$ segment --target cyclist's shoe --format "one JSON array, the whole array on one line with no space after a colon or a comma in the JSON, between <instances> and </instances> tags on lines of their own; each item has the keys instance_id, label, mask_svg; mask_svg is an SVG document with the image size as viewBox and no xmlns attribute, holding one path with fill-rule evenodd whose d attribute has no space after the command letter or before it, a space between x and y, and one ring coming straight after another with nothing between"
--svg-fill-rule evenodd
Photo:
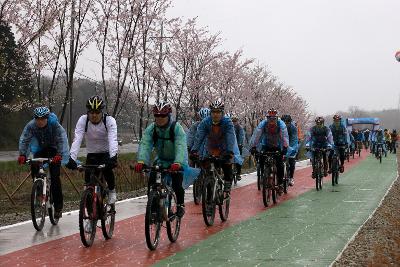
<instances>
[{"instance_id":1,"label":"cyclist's shoe","mask_svg":"<svg viewBox=\"0 0 400 267\"><path fill-rule=\"evenodd\" d=\"M185 205L183 204L178 204L177 207L177 214L176 212L177 217L182 218L184 216L185 212Z\"/></svg>"},{"instance_id":2,"label":"cyclist's shoe","mask_svg":"<svg viewBox=\"0 0 400 267\"><path fill-rule=\"evenodd\" d=\"M294 186L294 178L289 178L289 186Z\"/></svg>"},{"instance_id":3,"label":"cyclist's shoe","mask_svg":"<svg viewBox=\"0 0 400 267\"><path fill-rule=\"evenodd\" d=\"M239 181L243 178L240 177L242 176L238 174L237 177L237 181Z\"/></svg>"},{"instance_id":4,"label":"cyclist's shoe","mask_svg":"<svg viewBox=\"0 0 400 267\"><path fill-rule=\"evenodd\" d=\"M340 168L340 173L343 173L344 171L344 165L341 165Z\"/></svg>"},{"instance_id":5,"label":"cyclist's shoe","mask_svg":"<svg viewBox=\"0 0 400 267\"><path fill-rule=\"evenodd\" d=\"M224 192L230 193L229 192L231 191L232 183L231 181L225 181L224 184Z\"/></svg>"},{"instance_id":6,"label":"cyclist's shoe","mask_svg":"<svg viewBox=\"0 0 400 267\"><path fill-rule=\"evenodd\" d=\"M332 172L332 168L329 168L328 170L328 174L331 174Z\"/></svg>"},{"instance_id":7,"label":"cyclist's shoe","mask_svg":"<svg viewBox=\"0 0 400 267\"><path fill-rule=\"evenodd\" d=\"M54 218L57 219L61 218L62 216L62 210L55 210L54 214Z\"/></svg>"},{"instance_id":8,"label":"cyclist's shoe","mask_svg":"<svg viewBox=\"0 0 400 267\"><path fill-rule=\"evenodd\" d=\"M108 204L114 204L116 201L117 200L116 191L114 188L113 190L111 190L109 191L108 200Z\"/></svg>"},{"instance_id":9,"label":"cyclist's shoe","mask_svg":"<svg viewBox=\"0 0 400 267\"><path fill-rule=\"evenodd\" d=\"M315 179L316 177L316 175L313 170L312 175L312 179Z\"/></svg>"}]
</instances>

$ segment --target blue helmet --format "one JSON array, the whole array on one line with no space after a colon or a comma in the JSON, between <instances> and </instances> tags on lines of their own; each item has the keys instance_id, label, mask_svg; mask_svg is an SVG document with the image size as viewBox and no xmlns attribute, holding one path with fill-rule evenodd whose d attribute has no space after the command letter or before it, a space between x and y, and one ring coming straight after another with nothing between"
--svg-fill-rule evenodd
<instances>
[{"instance_id":1,"label":"blue helmet","mask_svg":"<svg viewBox=\"0 0 400 267\"><path fill-rule=\"evenodd\" d=\"M209 116L210 116L210 109L208 108L203 108L205 107L201 108L199 112L199 117L200 115L201 119L203 119Z\"/></svg>"},{"instance_id":2,"label":"blue helmet","mask_svg":"<svg viewBox=\"0 0 400 267\"><path fill-rule=\"evenodd\" d=\"M50 112L49 108L45 107L38 107L34 109L34 118L41 118L45 117L47 118L49 116Z\"/></svg>"}]
</instances>

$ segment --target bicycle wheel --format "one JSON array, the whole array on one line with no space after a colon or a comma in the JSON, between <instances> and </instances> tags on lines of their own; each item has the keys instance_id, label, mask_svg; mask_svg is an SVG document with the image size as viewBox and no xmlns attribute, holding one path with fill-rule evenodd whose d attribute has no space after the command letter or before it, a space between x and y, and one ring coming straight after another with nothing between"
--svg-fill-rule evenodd
<instances>
[{"instance_id":1,"label":"bicycle wheel","mask_svg":"<svg viewBox=\"0 0 400 267\"><path fill-rule=\"evenodd\" d=\"M237 172L235 164L232 164L232 169L233 167L232 172L232 177L233 183L236 187L237 183Z\"/></svg>"},{"instance_id":2,"label":"bicycle wheel","mask_svg":"<svg viewBox=\"0 0 400 267\"><path fill-rule=\"evenodd\" d=\"M288 164L285 164L284 168L284 172L283 187L284 194L287 194L288 193L289 179L289 168Z\"/></svg>"},{"instance_id":3,"label":"bicycle wheel","mask_svg":"<svg viewBox=\"0 0 400 267\"><path fill-rule=\"evenodd\" d=\"M278 185L276 172L273 172L272 178L271 176L270 179L270 183L272 183L268 186L271 188L272 199L274 204L278 203L277 202L278 195L277 190L277 185Z\"/></svg>"},{"instance_id":4,"label":"bicycle wheel","mask_svg":"<svg viewBox=\"0 0 400 267\"><path fill-rule=\"evenodd\" d=\"M94 201L94 195L93 188L87 188L83 193L80 203L79 218L79 228L81 240L84 246L89 247L92 245L96 234L97 219L96 219L93 211L96 207L93 206L95 202Z\"/></svg>"},{"instance_id":5,"label":"bicycle wheel","mask_svg":"<svg viewBox=\"0 0 400 267\"><path fill-rule=\"evenodd\" d=\"M214 190L214 186L215 180L212 178L206 180L203 187L202 202L202 212L204 221L207 226L212 226L214 222L215 214L215 207Z\"/></svg>"},{"instance_id":6,"label":"bicycle wheel","mask_svg":"<svg viewBox=\"0 0 400 267\"><path fill-rule=\"evenodd\" d=\"M259 191L260 191L262 187L261 176L262 176L261 171L259 168L259 164L257 162L257 187Z\"/></svg>"},{"instance_id":7,"label":"bicycle wheel","mask_svg":"<svg viewBox=\"0 0 400 267\"><path fill-rule=\"evenodd\" d=\"M272 189L269 184L268 181L270 175L270 171L268 167L267 169L265 169L261 178L262 180L262 191L263 203L265 207L267 207L269 206L272 193Z\"/></svg>"},{"instance_id":8,"label":"bicycle wheel","mask_svg":"<svg viewBox=\"0 0 400 267\"><path fill-rule=\"evenodd\" d=\"M336 185L335 184L335 180L336 174L338 170L338 165L337 167L338 163L336 157L334 156L332 160L332 167L331 165L332 171L332 186Z\"/></svg>"},{"instance_id":9,"label":"bicycle wheel","mask_svg":"<svg viewBox=\"0 0 400 267\"><path fill-rule=\"evenodd\" d=\"M177 209L177 204L176 197L175 193L173 193L168 195L169 200L168 215L168 219L166 223L168 239L171 241L169 242L175 242L178 238L180 231L181 220L182 219L177 216L176 217Z\"/></svg>"},{"instance_id":10,"label":"bicycle wheel","mask_svg":"<svg viewBox=\"0 0 400 267\"><path fill-rule=\"evenodd\" d=\"M105 194L105 196L103 199L103 206L101 222L101 226L103 235L106 240L110 239L112 238L115 224L115 204L108 204L108 194Z\"/></svg>"},{"instance_id":11,"label":"bicycle wheel","mask_svg":"<svg viewBox=\"0 0 400 267\"><path fill-rule=\"evenodd\" d=\"M46 213L46 208L44 200L43 192L43 188L44 184L42 179L37 179L33 184L32 188L31 197L31 217L34 228L38 231L41 231L44 225Z\"/></svg>"},{"instance_id":12,"label":"bicycle wheel","mask_svg":"<svg viewBox=\"0 0 400 267\"><path fill-rule=\"evenodd\" d=\"M55 218L54 215L55 210L54 206L53 197L50 189L48 193L47 193L50 197L50 207L48 209L48 213L50 221L52 225L57 225L59 220L59 218Z\"/></svg>"},{"instance_id":13,"label":"bicycle wheel","mask_svg":"<svg viewBox=\"0 0 400 267\"><path fill-rule=\"evenodd\" d=\"M201 201L202 195L202 188L203 180L202 173L200 173L199 178L196 180L195 181L193 185L193 191L194 203L197 205L199 205Z\"/></svg>"},{"instance_id":14,"label":"bicycle wheel","mask_svg":"<svg viewBox=\"0 0 400 267\"><path fill-rule=\"evenodd\" d=\"M159 204L160 199L158 193L154 191L150 191L146 208L145 221L145 233L146 241L147 245L150 250L155 250L158 245L160 239L161 219L161 212Z\"/></svg>"},{"instance_id":15,"label":"bicycle wheel","mask_svg":"<svg viewBox=\"0 0 400 267\"><path fill-rule=\"evenodd\" d=\"M222 192L221 188L219 191L218 197L220 197L219 211L220 218L222 221L226 221L227 220L229 215L230 201L230 194L225 192Z\"/></svg>"}]
</instances>

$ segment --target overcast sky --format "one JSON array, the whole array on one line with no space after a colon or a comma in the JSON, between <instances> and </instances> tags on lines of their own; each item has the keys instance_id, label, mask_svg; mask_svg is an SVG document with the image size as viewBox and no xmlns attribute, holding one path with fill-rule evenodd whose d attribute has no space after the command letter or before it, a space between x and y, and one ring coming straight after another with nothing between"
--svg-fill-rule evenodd
<instances>
[{"instance_id":1,"label":"overcast sky","mask_svg":"<svg viewBox=\"0 0 400 267\"><path fill-rule=\"evenodd\" d=\"M400 63L395 61L394 54L400 47L400 0L172 0L173 6L168 13L169 17L180 17L189 18L197 16L200 26L208 26L210 31L214 33L221 32L224 50L233 51L243 49L245 57L254 58L265 65L286 84L292 86L309 104L311 111L321 114L330 114L338 110L346 110L351 104L367 109L397 108L400 94Z\"/></svg>"}]
</instances>

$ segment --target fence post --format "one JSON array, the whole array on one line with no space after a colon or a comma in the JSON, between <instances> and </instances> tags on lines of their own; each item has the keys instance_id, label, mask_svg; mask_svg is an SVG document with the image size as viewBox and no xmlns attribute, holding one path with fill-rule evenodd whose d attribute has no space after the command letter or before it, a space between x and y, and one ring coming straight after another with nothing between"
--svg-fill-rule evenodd
<instances>
[{"instance_id":1,"label":"fence post","mask_svg":"<svg viewBox=\"0 0 400 267\"><path fill-rule=\"evenodd\" d=\"M64 167L65 166L62 166L62 170L63 170L67 178L70 182L74 188L80 198L80 193L76 186L72 181L69 175L66 171Z\"/></svg>"},{"instance_id":2,"label":"fence post","mask_svg":"<svg viewBox=\"0 0 400 267\"><path fill-rule=\"evenodd\" d=\"M0 177L0 182L1 186L6 193L9 199L12 203L15 207L16 205L16 204L9 193L8 192L6 188L1 179Z\"/></svg>"},{"instance_id":3,"label":"fence post","mask_svg":"<svg viewBox=\"0 0 400 267\"><path fill-rule=\"evenodd\" d=\"M11 195L11 197L14 196L14 195L26 181L31 175L31 172L29 172L25 178L23 180L13 192Z\"/></svg>"}]
</instances>

